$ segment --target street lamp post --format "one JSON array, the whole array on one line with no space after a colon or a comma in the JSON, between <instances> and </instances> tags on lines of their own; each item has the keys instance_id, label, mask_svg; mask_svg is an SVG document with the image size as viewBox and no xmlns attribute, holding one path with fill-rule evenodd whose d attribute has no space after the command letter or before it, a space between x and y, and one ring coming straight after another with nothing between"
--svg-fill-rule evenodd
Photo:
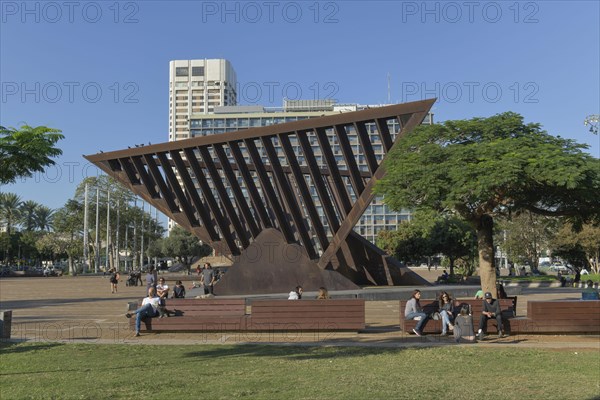
<instances>
[{"instance_id":1,"label":"street lamp post","mask_svg":"<svg viewBox=\"0 0 600 400\"><path fill-rule=\"evenodd\" d=\"M586 126L590 125L589 131L593 134L597 135L599 133L599 129L600 115L596 114L592 114L592 115L587 116L584 121L584 125Z\"/></svg>"}]
</instances>

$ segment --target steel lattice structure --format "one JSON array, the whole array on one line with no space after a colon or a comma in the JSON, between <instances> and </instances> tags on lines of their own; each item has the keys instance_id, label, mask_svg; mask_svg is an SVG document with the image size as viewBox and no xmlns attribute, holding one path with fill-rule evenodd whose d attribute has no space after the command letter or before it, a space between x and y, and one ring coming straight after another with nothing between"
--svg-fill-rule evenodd
<instances>
[{"instance_id":1,"label":"steel lattice structure","mask_svg":"<svg viewBox=\"0 0 600 400\"><path fill-rule=\"evenodd\" d=\"M311 276L315 269L337 272L355 284L385 285L426 283L419 276L399 266L382 251L352 230L374 196L372 192L375 182L384 175L383 159L376 157L373 146L382 146L385 156L394 148L396 140L421 123L434 103L433 99L332 115L275 125L91 155L86 158L202 240L224 254L231 255L241 265L246 251L261 241L260 236L269 235L268 243L276 242L284 246L292 246L302 253L302 261L292 262L281 256L266 260L265 251L261 258L253 260L254 266L268 264L283 285L291 285L286 278L299 262L309 268L302 274ZM263 279L261 269L249 274L248 266L235 269L236 262L220 286L220 293L273 291L277 288L252 281ZM300 278L296 275L293 280L309 288L325 282L338 288L353 287L342 283L344 279ZM358 136L358 147L349 143L348 136L350 130ZM388 123L392 120L398 121L399 132L389 132ZM358 157L364 157L366 168L359 168ZM242 286L235 278L247 280Z\"/></svg>"}]
</instances>

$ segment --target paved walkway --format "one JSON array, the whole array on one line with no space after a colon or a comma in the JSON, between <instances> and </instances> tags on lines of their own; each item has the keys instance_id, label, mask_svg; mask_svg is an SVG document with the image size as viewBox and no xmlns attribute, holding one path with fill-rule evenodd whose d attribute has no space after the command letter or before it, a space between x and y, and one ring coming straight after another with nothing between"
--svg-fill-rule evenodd
<instances>
[{"instance_id":1,"label":"paved walkway","mask_svg":"<svg viewBox=\"0 0 600 400\"><path fill-rule=\"evenodd\" d=\"M136 338L129 329L128 320L124 317L127 302L135 301L144 296L145 287L127 287L121 282L118 294L111 294L108 277L92 276L88 277L12 278L0 279L0 309L13 311L12 340L79 342L86 343L171 344L188 344L211 343L226 344L249 343L270 343L296 345L359 346L396 347L443 346L452 344L451 339L435 335L416 337L399 331L400 312L398 298L408 298L414 287L374 288L351 292L333 293L334 296L365 297L367 330L361 333L347 332L290 332L284 333L262 332L168 333L148 333ZM477 346L504 347L528 347L562 349L586 349L600 351L600 335L517 335L506 338L485 340ZM519 296L517 315L525 315L527 300L578 299L581 290L569 288L523 289ZM475 291L477 287L450 286L434 286L426 292L433 296L435 291L446 290L452 293L463 291ZM200 293L193 290L188 292L188 298ZM285 294L273 296L285 298ZM306 297L310 298L312 294L307 292ZM386 300L368 300L380 298Z\"/></svg>"}]
</instances>

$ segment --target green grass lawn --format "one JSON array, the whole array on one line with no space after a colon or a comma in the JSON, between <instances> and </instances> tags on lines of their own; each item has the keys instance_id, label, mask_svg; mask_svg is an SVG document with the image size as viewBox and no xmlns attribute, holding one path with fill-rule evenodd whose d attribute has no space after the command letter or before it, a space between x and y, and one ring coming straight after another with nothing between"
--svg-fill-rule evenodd
<instances>
[{"instance_id":1,"label":"green grass lawn","mask_svg":"<svg viewBox=\"0 0 600 400\"><path fill-rule=\"evenodd\" d=\"M591 399L600 397L600 358L597 351L585 350L492 349L468 346L398 349L344 347L321 347L234 345L183 345L179 346L30 343L12 344L3 342L0 346L0 399L105 399L109 398L172 399L200 398L215 399L245 398L252 399L417 399L449 398L472 399Z\"/></svg>"}]
</instances>

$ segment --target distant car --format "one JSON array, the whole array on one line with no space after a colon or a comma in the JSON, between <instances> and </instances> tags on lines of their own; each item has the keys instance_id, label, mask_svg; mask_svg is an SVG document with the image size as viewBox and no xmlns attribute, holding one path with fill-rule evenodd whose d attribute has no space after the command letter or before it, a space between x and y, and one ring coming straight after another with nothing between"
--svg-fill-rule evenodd
<instances>
[{"instance_id":1,"label":"distant car","mask_svg":"<svg viewBox=\"0 0 600 400\"><path fill-rule=\"evenodd\" d=\"M550 267L551 270L557 272L568 272L569 270L570 269L566 266L562 264L555 264Z\"/></svg>"},{"instance_id":2,"label":"distant car","mask_svg":"<svg viewBox=\"0 0 600 400\"><path fill-rule=\"evenodd\" d=\"M169 267L166 262L165 262L158 264L158 270L161 271L165 271L169 270Z\"/></svg>"},{"instance_id":3,"label":"distant car","mask_svg":"<svg viewBox=\"0 0 600 400\"><path fill-rule=\"evenodd\" d=\"M185 270L186 270L186 266L181 263L178 263L168 268L169 273L170 272L181 272Z\"/></svg>"},{"instance_id":4,"label":"distant car","mask_svg":"<svg viewBox=\"0 0 600 400\"><path fill-rule=\"evenodd\" d=\"M55 276L62 276L63 274L63 270L60 268L52 266L48 266L50 267L46 267L43 271L43 275L44 277Z\"/></svg>"}]
</instances>

